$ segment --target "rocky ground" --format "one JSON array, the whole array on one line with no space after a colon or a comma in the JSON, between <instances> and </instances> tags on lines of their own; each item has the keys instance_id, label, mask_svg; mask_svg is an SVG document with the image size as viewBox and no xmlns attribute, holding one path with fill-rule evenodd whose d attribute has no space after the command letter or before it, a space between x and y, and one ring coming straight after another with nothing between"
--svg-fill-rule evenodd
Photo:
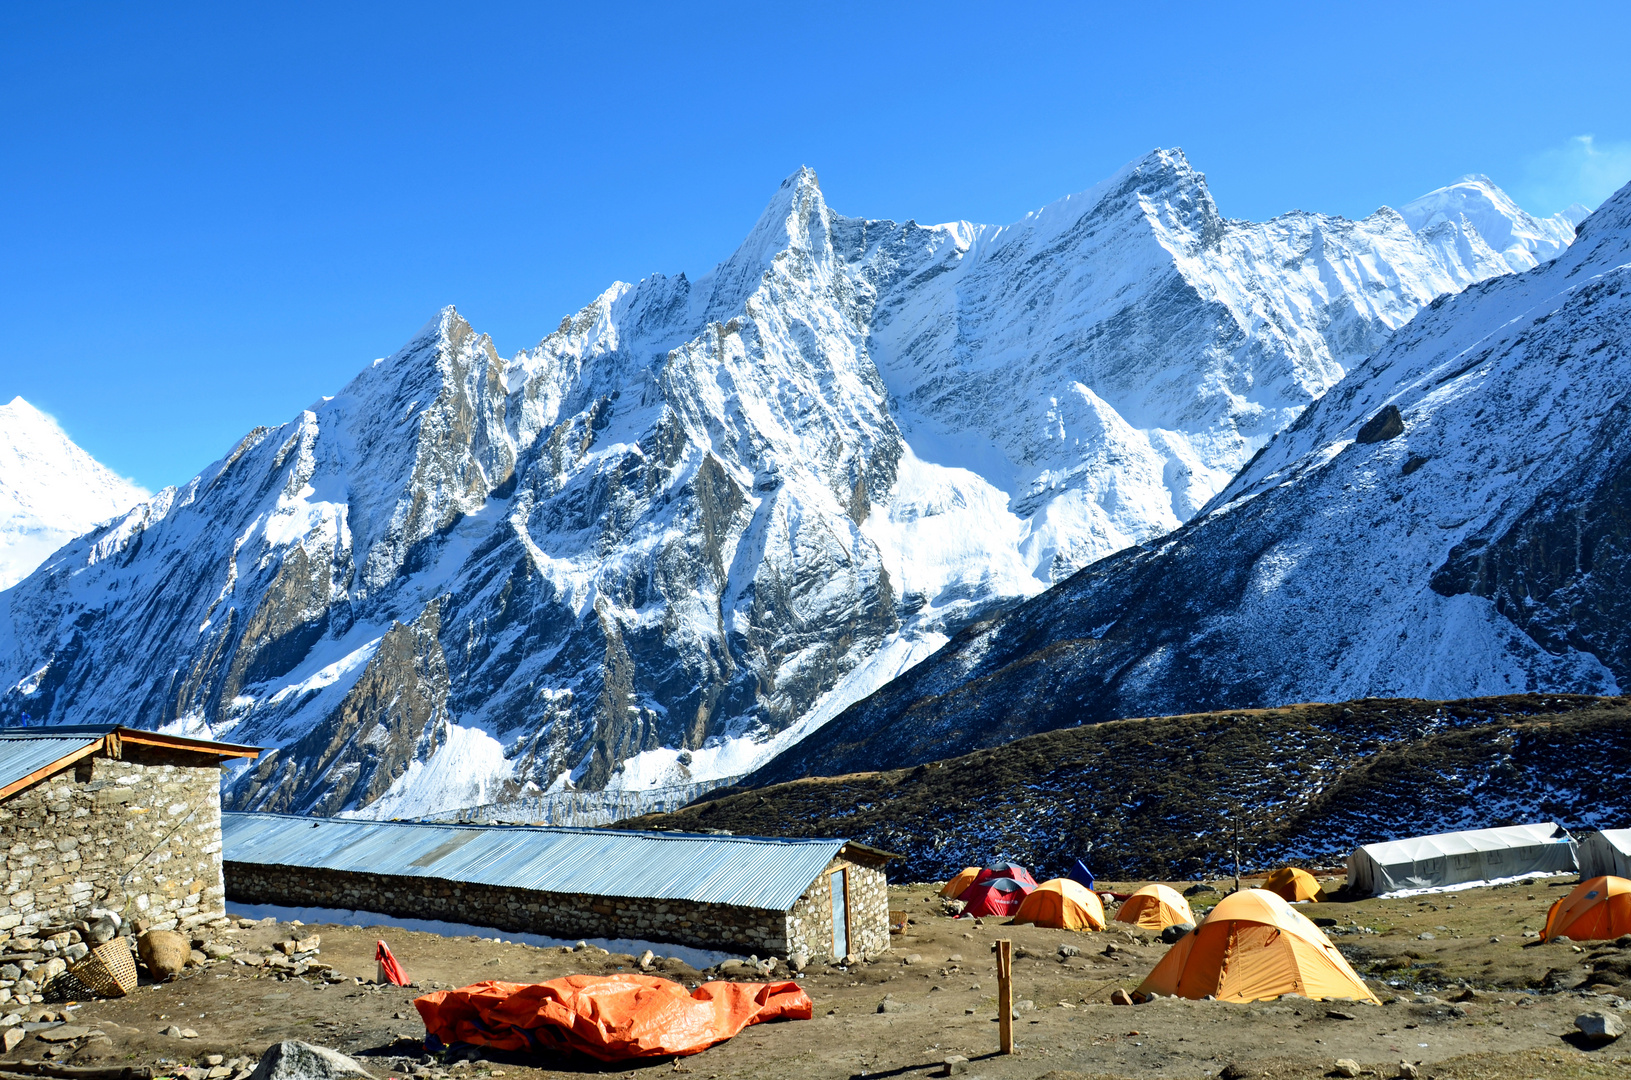
<instances>
[{"instance_id":1,"label":"rocky ground","mask_svg":"<svg viewBox=\"0 0 1631 1080\"><path fill-rule=\"evenodd\" d=\"M758 1026L696 1057L613 1068L584 1060L529 1060L501 1053L463 1062L424 1055L413 998L426 991L488 979L539 981L576 972L603 973L638 964L631 956L376 928L259 923L214 934L208 958L166 985L143 985L127 999L30 1006L0 1059L0 1076L27 1060L73 1065L148 1065L158 1074L222 1080L242 1075L268 1045L294 1037L358 1056L377 1077L536 1080L591 1071L650 1077L680 1072L704 1080L773 1076L930 1076L953 1054L969 1058L966 1076L999 1078L1152 1077L1257 1076L1280 1078L1332 1076L1338 1059L1353 1059L1371 1076L1394 1077L1400 1062L1420 1063L1421 1076L1450 1078L1609 1077L1631 1071L1631 1039L1594 1048L1574 1034L1574 1017L1589 1010L1609 1010L1631 1022L1631 938L1618 943L1538 943L1547 906L1571 883L1542 881L1417 898L1322 904L1311 910L1386 1003L1379 1007L1293 999L1248 1005L1163 999L1133 1007L1108 1004L1113 989L1133 989L1166 948L1147 932L1080 934L943 916L932 886L894 887L891 901L912 919L890 952L850 969L818 965L798 976L816 1004L814 1020ZM1015 942L1016 1055L997 1057L993 941ZM417 987L399 988L372 985L374 941L386 938ZM689 985L711 976L664 959L658 968ZM316 953L285 956L276 944L319 936ZM43 1013L66 1014L68 1023L44 1027L32 1021ZM1202 911L1222 894L1197 890L1191 901Z\"/></svg>"}]
</instances>

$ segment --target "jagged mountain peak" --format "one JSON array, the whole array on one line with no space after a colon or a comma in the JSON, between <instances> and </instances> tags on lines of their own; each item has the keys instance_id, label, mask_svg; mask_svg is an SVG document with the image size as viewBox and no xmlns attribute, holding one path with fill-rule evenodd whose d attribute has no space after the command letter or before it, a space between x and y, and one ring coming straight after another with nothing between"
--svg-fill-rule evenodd
<instances>
[{"instance_id":1,"label":"jagged mountain peak","mask_svg":"<svg viewBox=\"0 0 1631 1080\"><path fill-rule=\"evenodd\" d=\"M1488 176L1471 173L1452 184L1434 190L1400 206L1399 211L1414 231L1424 234L1441 227L1469 226L1518 273L1555 257L1572 242L1574 229L1580 218L1569 216L1569 211L1547 218L1537 218L1526 212Z\"/></svg>"},{"instance_id":2,"label":"jagged mountain peak","mask_svg":"<svg viewBox=\"0 0 1631 1080\"><path fill-rule=\"evenodd\" d=\"M836 214L808 168L787 177L731 257L701 277L655 275L611 286L507 363L451 306L340 392L278 428L258 430L195 481L64 554L77 573L35 576L0 602L0 713L210 729L276 748L228 791L234 806L406 813L577 787L636 793L741 774L931 653L962 627L1035 594L1102 556L1178 528L1265 442L1435 296L1508 269L1484 244L1477 262L1423 243L1393 214L1354 222L1303 213L1260 224L1224 220L1182 150L1153 150L1100 184L1004 226L876 221Z\"/></svg>"}]
</instances>

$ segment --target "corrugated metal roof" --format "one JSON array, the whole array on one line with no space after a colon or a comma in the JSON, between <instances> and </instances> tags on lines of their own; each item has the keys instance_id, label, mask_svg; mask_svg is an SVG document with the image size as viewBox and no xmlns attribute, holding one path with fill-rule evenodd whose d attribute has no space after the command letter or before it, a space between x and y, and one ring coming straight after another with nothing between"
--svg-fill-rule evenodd
<instances>
[{"instance_id":1,"label":"corrugated metal roof","mask_svg":"<svg viewBox=\"0 0 1631 1080\"><path fill-rule=\"evenodd\" d=\"M41 729L0 730L0 789L4 789L92 744L100 743L105 733L70 735L57 733L53 729Z\"/></svg>"},{"instance_id":2,"label":"corrugated metal roof","mask_svg":"<svg viewBox=\"0 0 1631 1080\"><path fill-rule=\"evenodd\" d=\"M693 901L788 911L848 841L841 839L785 839L524 826L493 826L384 822L257 813L223 813L224 860L235 862L429 878L562 893Z\"/></svg>"}]
</instances>

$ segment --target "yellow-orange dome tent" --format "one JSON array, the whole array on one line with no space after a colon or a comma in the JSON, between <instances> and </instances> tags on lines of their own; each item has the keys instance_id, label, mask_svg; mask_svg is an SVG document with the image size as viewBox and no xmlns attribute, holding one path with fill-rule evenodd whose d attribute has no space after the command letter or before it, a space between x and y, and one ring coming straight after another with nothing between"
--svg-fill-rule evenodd
<instances>
[{"instance_id":1,"label":"yellow-orange dome tent","mask_svg":"<svg viewBox=\"0 0 1631 1080\"><path fill-rule=\"evenodd\" d=\"M951 899L957 899L974 881L980 872L981 867L968 867L949 880L940 890L940 896Z\"/></svg>"},{"instance_id":2,"label":"yellow-orange dome tent","mask_svg":"<svg viewBox=\"0 0 1631 1080\"><path fill-rule=\"evenodd\" d=\"M1574 940L1593 940L1612 939L1631 932L1631 880L1616 876L1599 876L1582 881L1569 893L1554 903L1549 911L1542 937L1546 941L1565 936Z\"/></svg>"},{"instance_id":3,"label":"yellow-orange dome tent","mask_svg":"<svg viewBox=\"0 0 1631 1080\"><path fill-rule=\"evenodd\" d=\"M1318 881L1309 872L1293 867L1285 867L1270 873L1262 888L1278 895L1287 901L1293 903L1301 901L1323 901L1324 893Z\"/></svg>"},{"instance_id":4,"label":"yellow-orange dome tent","mask_svg":"<svg viewBox=\"0 0 1631 1080\"><path fill-rule=\"evenodd\" d=\"M1199 999L1213 994L1221 1001L1244 1002L1276 998L1293 993L1316 999L1346 998L1378 1003L1375 997L1323 933L1309 920L1274 892L1251 888L1226 897L1208 915L1202 925L1176 943L1137 989L1143 994L1157 993Z\"/></svg>"},{"instance_id":5,"label":"yellow-orange dome tent","mask_svg":"<svg viewBox=\"0 0 1631 1080\"><path fill-rule=\"evenodd\" d=\"M1032 923L1038 926L1072 930L1103 930L1106 925L1102 902L1097 894L1071 879L1058 878L1045 881L1025 897L1013 919L1014 923Z\"/></svg>"},{"instance_id":6,"label":"yellow-orange dome tent","mask_svg":"<svg viewBox=\"0 0 1631 1080\"><path fill-rule=\"evenodd\" d=\"M1196 919L1188 902L1182 894L1167 886L1159 884L1151 884L1138 889L1122 903L1115 916L1116 920L1137 925L1146 929L1159 930L1180 923L1195 923Z\"/></svg>"}]
</instances>

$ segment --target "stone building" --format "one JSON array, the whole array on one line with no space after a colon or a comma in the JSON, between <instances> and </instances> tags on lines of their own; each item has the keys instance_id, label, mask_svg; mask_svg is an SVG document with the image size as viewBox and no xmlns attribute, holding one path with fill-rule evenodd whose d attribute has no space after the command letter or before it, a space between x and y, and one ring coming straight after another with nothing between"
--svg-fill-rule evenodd
<instances>
[{"instance_id":1,"label":"stone building","mask_svg":"<svg viewBox=\"0 0 1631 1080\"><path fill-rule=\"evenodd\" d=\"M0 950L45 952L50 975L75 954L77 938L68 925L102 912L118 913L128 925L140 920L158 928L191 928L225 918L221 862L220 765L230 759L256 757L258 749L102 725L0 729L0 844L4 848L7 878L0 902ZM14 972L0 967L0 1001L28 997L40 984L32 970Z\"/></svg>"},{"instance_id":2,"label":"stone building","mask_svg":"<svg viewBox=\"0 0 1631 1080\"><path fill-rule=\"evenodd\" d=\"M399 917L436 919L559 937L628 938L785 957L801 953L813 959L882 953L890 947L885 863L895 856L844 839L787 839L595 829L385 822L263 814L224 814L226 893L235 902L359 910Z\"/></svg>"}]
</instances>

